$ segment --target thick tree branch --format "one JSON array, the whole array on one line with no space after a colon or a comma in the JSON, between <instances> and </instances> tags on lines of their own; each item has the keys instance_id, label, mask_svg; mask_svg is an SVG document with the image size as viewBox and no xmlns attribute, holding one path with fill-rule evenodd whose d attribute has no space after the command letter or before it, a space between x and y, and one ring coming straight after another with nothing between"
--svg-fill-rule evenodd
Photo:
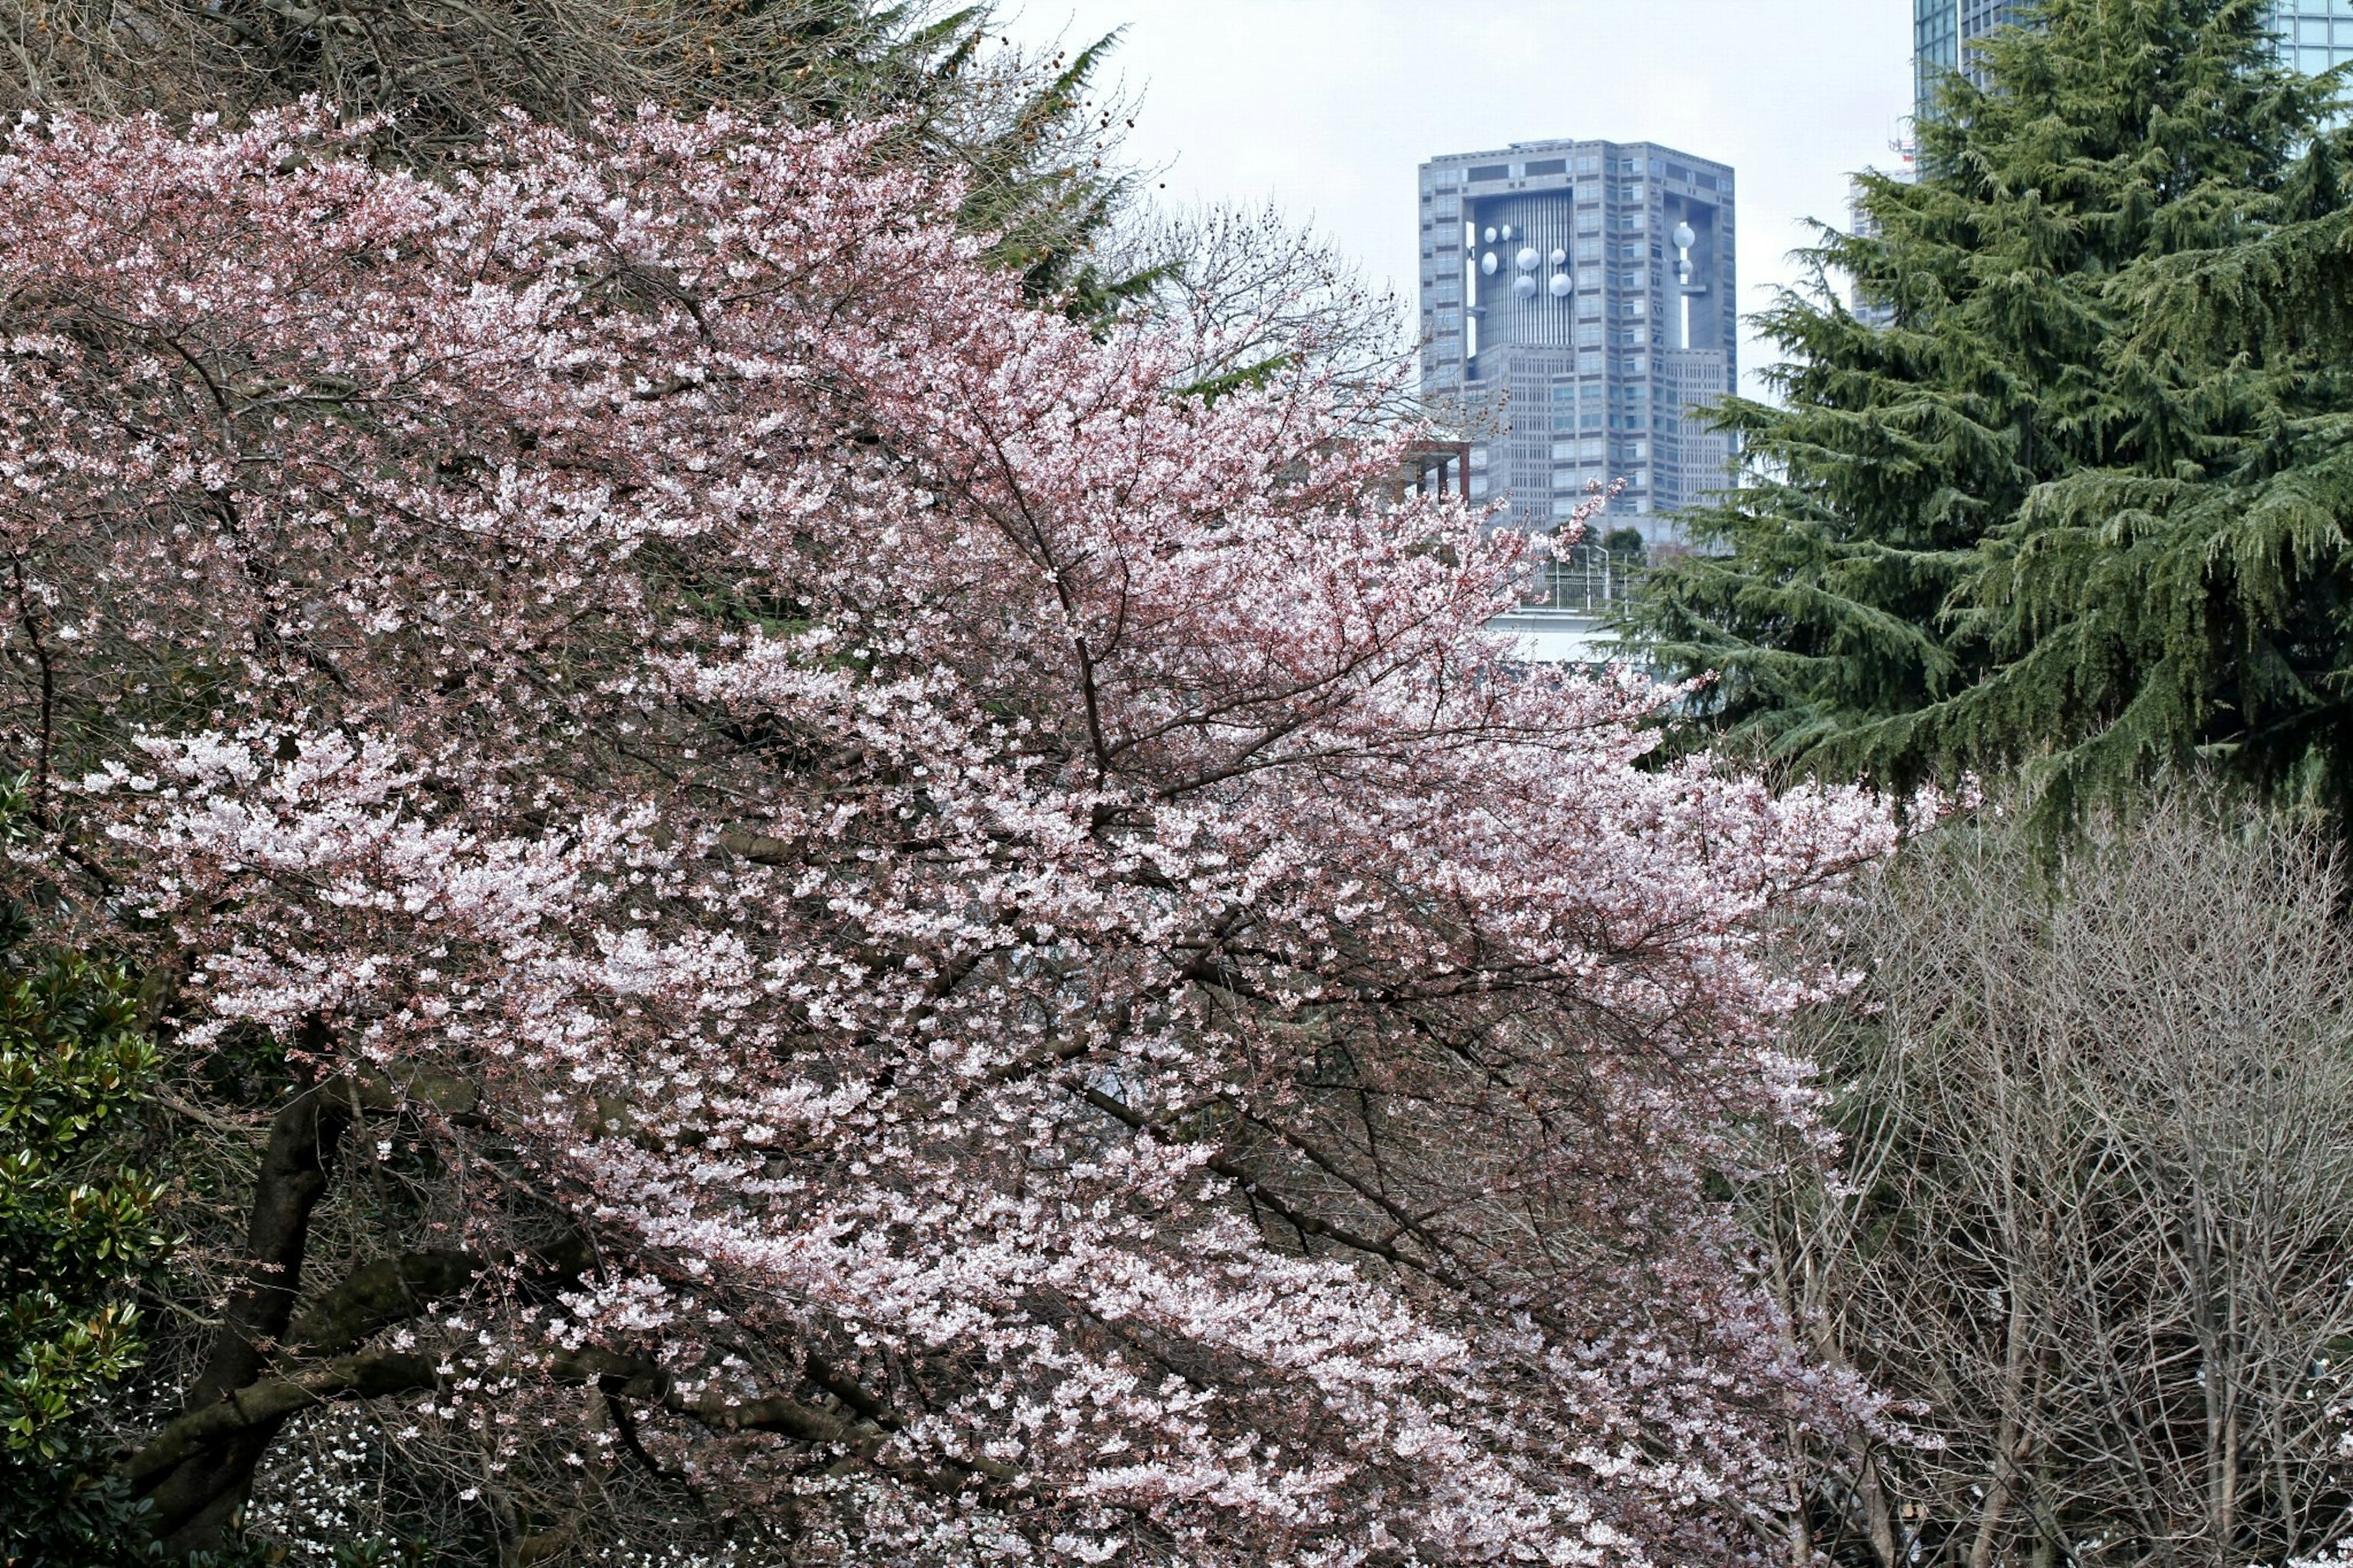
<instances>
[{"instance_id":1,"label":"thick tree branch","mask_svg":"<svg viewBox=\"0 0 2353 1568\"><path fill-rule=\"evenodd\" d=\"M257 1179L240 1279L223 1315L223 1328L207 1364L187 1391L186 1406L195 1410L254 1381L267 1366L273 1347L284 1338L297 1300L311 1214L326 1191L332 1165L356 1108L350 1080L339 1077L326 1079L297 1094L273 1119ZM318 1048L323 1040L305 1040L306 1047Z\"/></svg>"},{"instance_id":2,"label":"thick tree branch","mask_svg":"<svg viewBox=\"0 0 2353 1568\"><path fill-rule=\"evenodd\" d=\"M303 1333L291 1332L313 1210L327 1192L343 1137L359 1115L419 1103L460 1117L473 1112L480 1098L473 1086L421 1073L400 1080L333 1074L297 1094L273 1118L256 1180L245 1255L207 1363L188 1388L182 1417L165 1428L167 1436L189 1420L223 1422L222 1409L240 1412L216 1439L195 1443L173 1468L142 1470L132 1484L150 1498L150 1526L174 1554L212 1547L249 1486L253 1472L284 1419L305 1402L284 1391L334 1373L312 1368L292 1380L265 1380L283 1345L299 1339L327 1352L351 1351L381 1326L413 1314L433 1295L455 1289L462 1255L425 1255L362 1269L307 1314ZM318 1058L332 1048L323 1022L315 1019L305 1030L304 1049Z\"/></svg>"},{"instance_id":3,"label":"thick tree branch","mask_svg":"<svg viewBox=\"0 0 2353 1568\"><path fill-rule=\"evenodd\" d=\"M350 1352L383 1329L420 1315L434 1303L462 1292L490 1268L489 1259L465 1250L427 1250L373 1260L359 1267L301 1313L289 1328L288 1346L303 1356L331 1356ZM593 1258L586 1240L573 1233L529 1255L530 1270L545 1283L575 1280L589 1266Z\"/></svg>"},{"instance_id":4,"label":"thick tree branch","mask_svg":"<svg viewBox=\"0 0 2353 1568\"><path fill-rule=\"evenodd\" d=\"M437 1381L433 1358L412 1353L379 1351L336 1358L294 1376L269 1379L231 1391L215 1402L177 1417L121 1468L136 1490L235 1440L259 1432L274 1433L288 1417L306 1408L344 1398L395 1394L431 1388Z\"/></svg>"},{"instance_id":5,"label":"thick tree branch","mask_svg":"<svg viewBox=\"0 0 2353 1568\"><path fill-rule=\"evenodd\" d=\"M289 1345L302 1354L332 1356L350 1352L384 1328L420 1314L432 1301L453 1296L467 1288L482 1272L484 1262L477 1254L456 1250L421 1252L375 1260L356 1268L324 1297L304 1310L290 1328Z\"/></svg>"},{"instance_id":6,"label":"thick tree branch","mask_svg":"<svg viewBox=\"0 0 2353 1568\"><path fill-rule=\"evenodd\" d=\"M343 1399L385 1397L437 1387L440 1371L434 1356L382 1349L337 1357L294 1374L260 1380L178 1417L121 1467L134 1489L202 1465L213 1454L243 1447L257 1436L272 1436L292 1415ZM651 1362L617 1352L591 1348L559 1354L543 1365L543 1374L557 1384L593 1385L610 1397L644 1405L723 1432L769 1432L807 1444L837 1447L861 1460L871 1461L892 1435L883 1425L862 1416L846 1416L786 1395L740 1396L713 1388L689 1394L670 1372ZM1014 1479L1012 1468L985 1459L952 1463L951 1469L976 1479L1002 1482Z\"/></svg>"}]
</instances>

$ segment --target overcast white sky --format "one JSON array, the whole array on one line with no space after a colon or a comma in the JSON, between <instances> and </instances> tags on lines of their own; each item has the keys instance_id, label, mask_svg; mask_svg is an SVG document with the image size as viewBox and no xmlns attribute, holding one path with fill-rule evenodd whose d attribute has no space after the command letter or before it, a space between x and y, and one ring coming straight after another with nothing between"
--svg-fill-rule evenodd
<instances>
[{"instance_id":1,"label":"overcast white sky","mask_svg":"<svg viewBox=\"0 0 2353 1568\"><path fill-rule=\"evenodd\" d=\"M1894 162L1887 146L1910 106L1909 0L1008 0L1005 23L1019 43L1086 42L1125 24L1110 79L1142 100L1128 152L1167 187L1151 194L1182 206L1201 200L1256 207L1270 199L1411 300L1417 258L1416 164L1429 156L1563 136L1659 142L1736 166L1740 216L1737 265L1746 310L1758 309L1771 286L1795 278L1785 254L1805 241L1805 217L1843 220L1847 172ZM1743 377L1752 389L1764 355L1752 339L1742 345Z\"/></svg>"}]
</instances>

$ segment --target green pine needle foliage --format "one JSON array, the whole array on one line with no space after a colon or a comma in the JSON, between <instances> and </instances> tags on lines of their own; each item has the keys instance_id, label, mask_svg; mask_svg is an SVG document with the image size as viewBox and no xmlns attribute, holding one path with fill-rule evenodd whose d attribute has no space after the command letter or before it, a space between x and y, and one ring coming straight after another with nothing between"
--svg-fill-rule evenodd
<instances>
[{"instance_id":1,"label":"green pine needle foliage","mask_svg":"<svg viewBox=\"0 0 2353 1568\"><path fill-rule=\"evenodd\" d=\"M1809 287L1782 296L1760 322L1787 362L1774 374L1779 405L1736 399L1721 416L1746 453L1740 485L1694 521L1708 552L1654 572L1623 626L1674 674L1715 677L1700 705L1718 731L1802 771L1867 778L1900 788L1964 772L2024 768L2050 820L2200 760L2260 789L2345 810L2353 784L2353 212L2335 80L2298 76L2277 62L2265 0L2053 0L1983 47L1984 88L1954 78L1921 137L1919 178L1861 177L1857 235L1819 227ZM1834 283L1843 277L1876 311L1850 311Z\"/></svg>"},{"instance_id":2,"label":"green pine needle foliage","mask_svg":"<svg viewBox=\"0 0 2353 1568\"><path fill-rule=\"evenodd\" d=\"M1166 275L1157 268L1124 275L1106 274L1093 258L1094 247L1131 195L1132 175L1105 167L1104 142L1087 123L1095 77L1117 44L1119 29L1085 47L1018 105L1000 128L962 142L945 141L934 151L964 164L973 183L958 219L968 231L996 236L987 256L994 264L1019 273L1029 297L1105 331L1126 308L1147 298ZM967 63L991 22L988 11L977 6L945 18L941 26L962 29L942 68L943 77Z\"/></svg>"}]
</instances>

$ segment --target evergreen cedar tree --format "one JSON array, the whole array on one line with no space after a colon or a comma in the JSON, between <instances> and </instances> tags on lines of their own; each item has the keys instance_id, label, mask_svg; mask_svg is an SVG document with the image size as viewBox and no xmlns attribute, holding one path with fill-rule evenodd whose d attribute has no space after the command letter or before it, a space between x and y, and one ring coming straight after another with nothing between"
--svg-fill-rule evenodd
<instances>
[{"instance_id":1,"label":"evergreen cedar tree","mask_svg":"<svg viewBox=\"0 0 2353 1568\"><path fill-rule=\"evenodd\" d=\"M1861 234L1824 233L1814 290L1784 296L1761 324L1788 361L1776 374L1785 407L1735 400L1724 417L1747 450L1746 478L1695 524L1710 552L1655 574L1628 625L1670 671L1715 676L1702 706L1721 725L1797 768L1894 782L2027 763L2054 816L2198 758L2264 789L2345 811L2353 776L2353 631L2346 519L2353 513L2353 382L2346 363L2348 209L2334 84L2282 68L2263 0L2052 0L1979 47L1986 87L1953 78L1920 132L1919 179L1861 175ZM1890 317L1883 326L1851 314L1829 282L1841 273Z\"/></svg>"},{"instance_id":2,"label":"evergreen cedar tree","mask_svg":"<svg viewBox=\"0 0 2353 1568\"><path fill-rule=\"evenodd\" d=\"M647 113L575 133L515 122L500 154L433 183L371 164L362 133L268 112L245 130L63 119L21 132L0 167L0 533L8 566L6 718L66 852L176 991L164 1011L170 1074L273 1040L307 1083L275 1111L245 1237L179 1410L162 1409L120 1471L174 1552L217 1542L288 1419L362 1400L438 1507L519 1553L518 1531L626 1531L636 1496L691 1511L754 1561L1171 1564L1730 1562L1778 1530L1787 1442L1881 1419L1866 1393L1800 1360L1712 1192L1762 1128L1802 1125L1811 1098L1775 1026L1835 981L1777 957L1769 928L1891 843L1886 814L1844 790L1773 792L1698 759L1645 761L1668 689L1514 668L1482 626L1512 599L1522 550L1453 503L1398 493L1402 440L1365 442L1354 396L1303 369L1208 400L1166 390L1203 345L1033 310L952 221L962 194L873 155L883 135ZM371 1168L410 1193L330 1269L310 1218Z\"/></svg>"}]
</instances>

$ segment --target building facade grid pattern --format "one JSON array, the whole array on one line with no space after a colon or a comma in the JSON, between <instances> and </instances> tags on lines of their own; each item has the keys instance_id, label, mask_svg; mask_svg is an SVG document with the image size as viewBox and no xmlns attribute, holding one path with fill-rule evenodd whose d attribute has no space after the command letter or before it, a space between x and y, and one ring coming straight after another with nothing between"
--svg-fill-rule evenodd
<instances>
[{"instance_id":1,"label":"building facade grid pattern","mask_svg":"<svg viewBox=\"0 0 2353 1568\"><path fill-rule=\"evenodd\" d=\"M2274 0L2273 19L2284 62L2307 74L2317 74L2353 58L2353 0Z\"/></svg>"},{"instance_id":2,"label":"building facade grid pattern","mask_svg":"<svg viewBox=\"0 0 2353 1568\"><path fill-rule=\"evenodd\" d=\"M1971 71L1969 45L2010 20L2022 18L2026 8L2021 0L1911 0L1914 11L1915 117L1924 118L1930 112L1938 79L1955 70ZM2271 0L2271 18L2283 62L2305 73L2315 75L2353 59L2353 0Z\"/></svg>"},{"instance_id":3,"label":"building facade grid pattern","mask_svg":"<svg viewBox=\"0 0 2353 1568\"><path fill-rule=\"evenodd\" d=\"M1972 60L1973 44L2024 13L2022 0L1914 0L1915 118L1925 118L1931 110L1939 81L1947 74L1960 70L1983 86L1982 79Z\"/></svg>"}]
</instances>

